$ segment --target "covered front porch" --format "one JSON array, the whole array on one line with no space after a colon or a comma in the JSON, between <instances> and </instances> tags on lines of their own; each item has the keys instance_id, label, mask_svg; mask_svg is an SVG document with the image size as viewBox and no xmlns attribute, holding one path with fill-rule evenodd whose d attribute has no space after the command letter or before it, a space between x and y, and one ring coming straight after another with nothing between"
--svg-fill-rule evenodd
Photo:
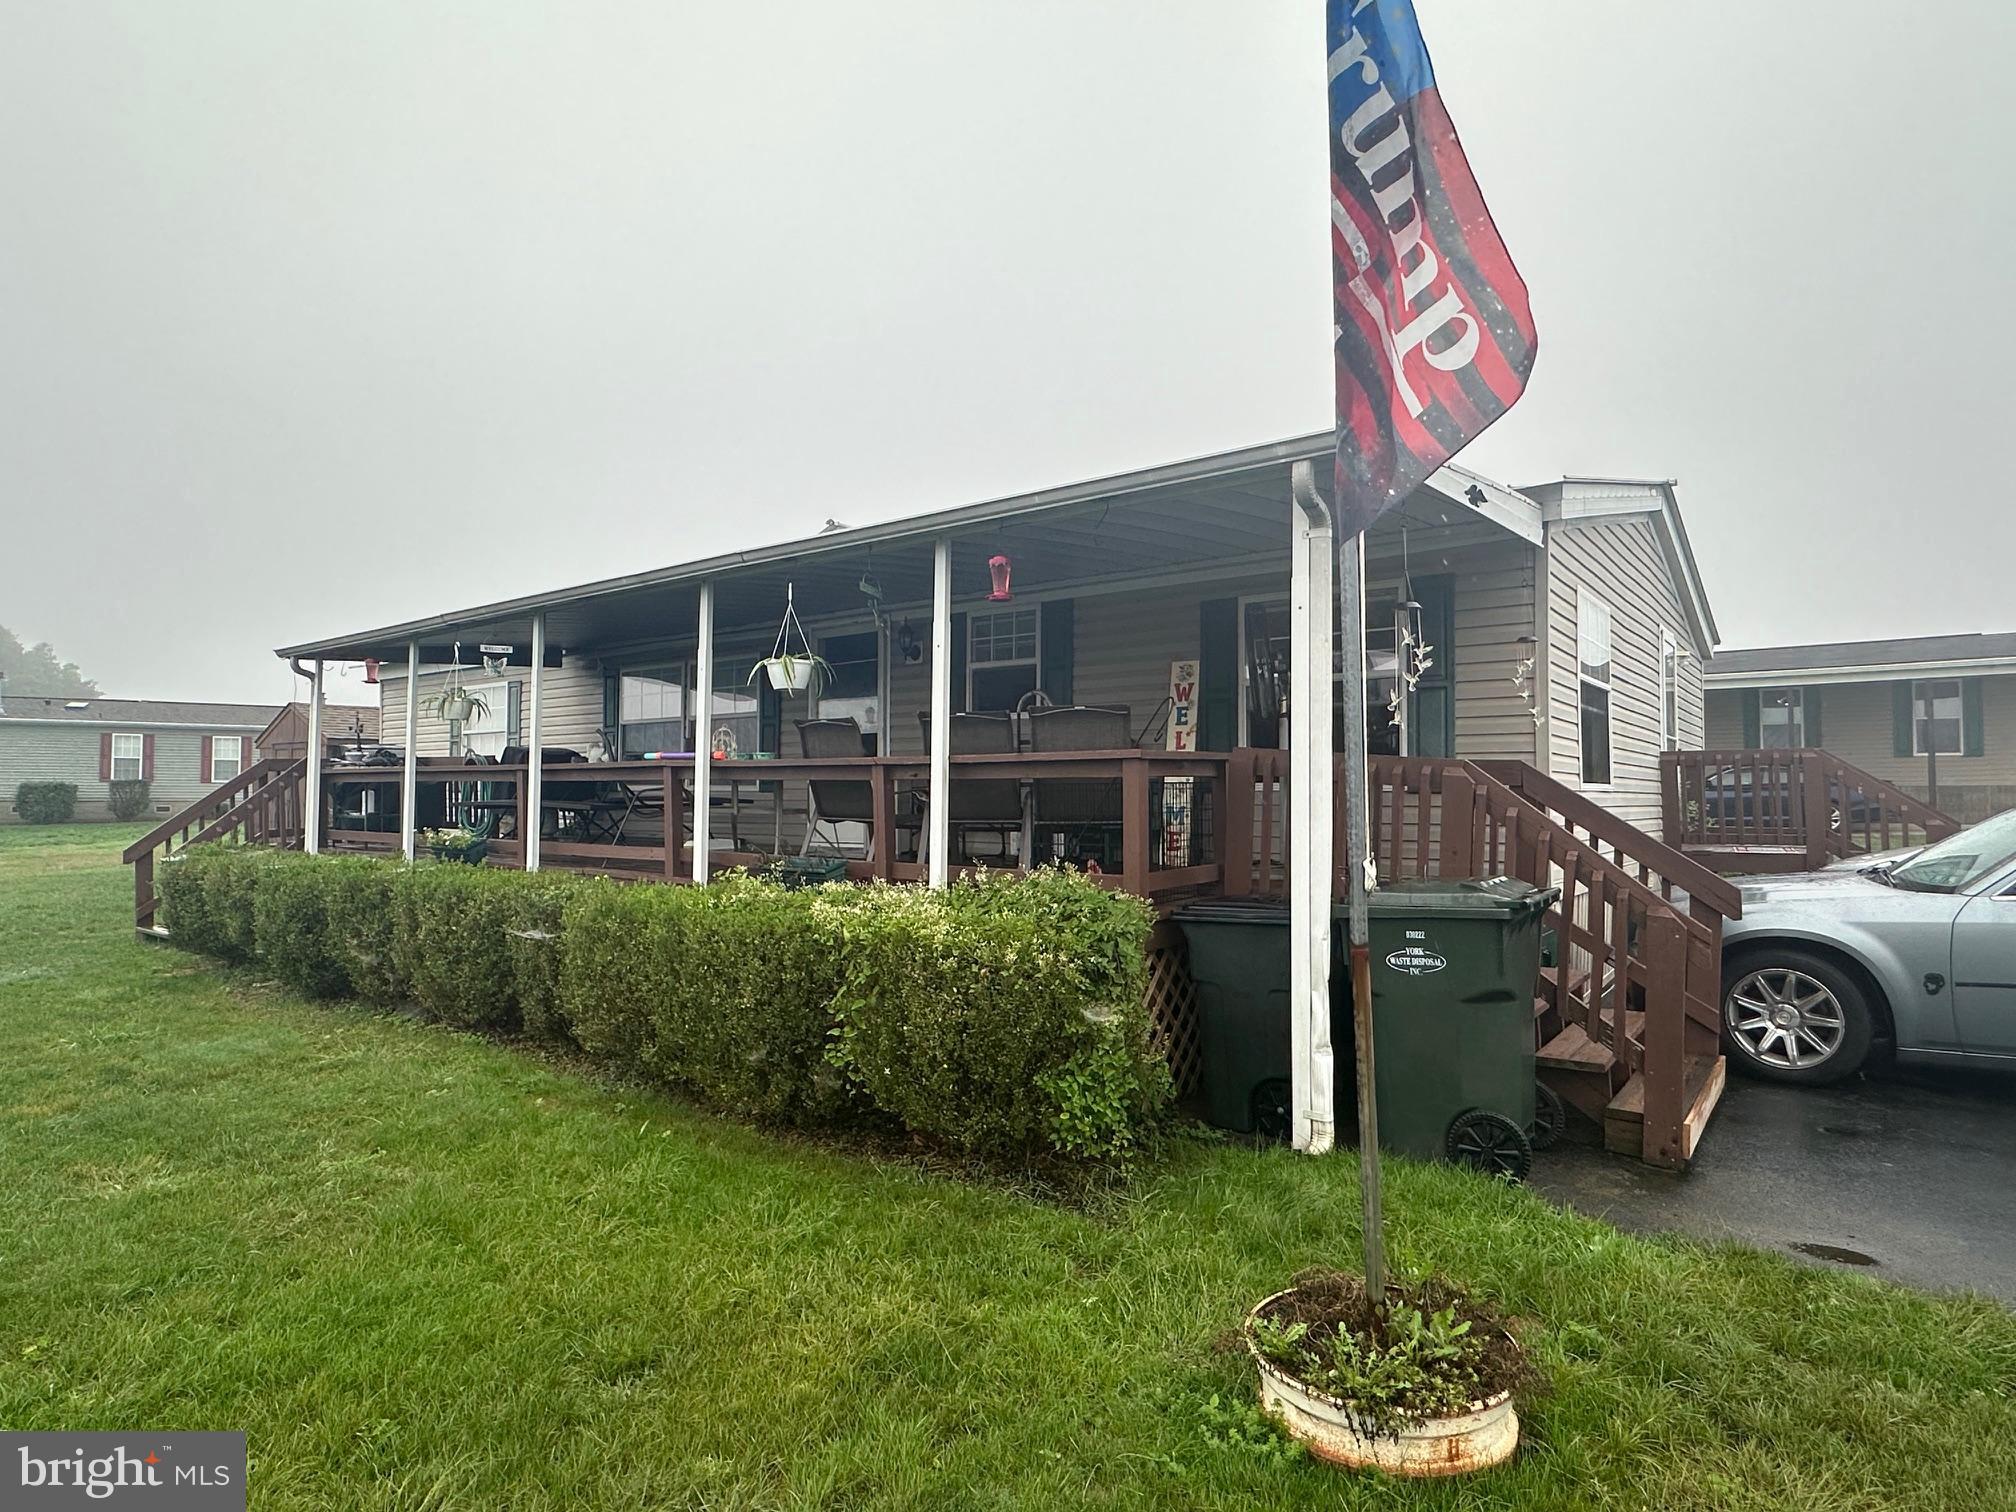
<instances>
[{"instance_id":1,"label":"covered front porch","mask_svg":"<svg viewBox=\"0 0 2016 1512\"><path fill-rule=\"evenodd\" d=\"M384 745L350 752L313 775L316 847L415 850L425 829L462 826L488 839L488 859L507 865L579 867L680 882L800 854L836 858L852 876L939 881L968 866L1078 865L1155 898L1224 888L1241 833L1264 864L1279 864L1281 836L1234 769L1283 749L1291 725L1290 466L1328 455L1326 435L724 557L285 650L308 669L335 661L375 663L381 681ZM1366 540L1370 721L1374 754L1530 759L1534 753L1533 616L1540 513L1523 495L1445 468ZM785 650L820 658L809 687L778 689L758 664L775 651L788 605ZM452 681L481 695L482 715L451 726L431 703Z\"/></svg>"}]
</instances>

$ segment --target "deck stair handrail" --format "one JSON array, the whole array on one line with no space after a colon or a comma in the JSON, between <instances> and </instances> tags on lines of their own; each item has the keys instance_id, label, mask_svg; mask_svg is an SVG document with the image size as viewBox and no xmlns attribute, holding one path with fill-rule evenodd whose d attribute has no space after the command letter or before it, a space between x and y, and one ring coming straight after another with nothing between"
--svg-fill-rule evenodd
<instances>
[{"instance_id":1,"label":"deck stair handrail","mask_svg":"<svg viewBox=\"0 0 2016 1512\"><path fill-rule=\"evenodd\" d=\"M300 759L268 758L253 763L233 778L195 800L132 843L122 852L121 861L134 867L135 929L153 932L158 903L154 887L155 864L191 845L237 835L249 843L298 848L303 831L302 807L306 761Z\"/></svg>"},{"instance_id":2,"label":"deck stair handrail","mask_svg":"<svg viewBox=\"0 0 2016 1512\"><path fill-rule=\"evenodd\" d=\"M1463 761L1376 757L1372 763L1374 852L1382 882L1416 877L1509 875L1562 892L1545 921L1555 940L1555 964L1544 972L1537 1007L1543 1061L1590 1073L1568 1079L1563 1093L1605 1124L1606 1140L1657 1164L1685 1165L1718 1086L1719 922L1691 916L1637 874L1629 850L1623 863L1477 765Z\"/></svg>"},{"instance_id":3,"label":"deck stair handrail","mask_svg":"<svg viewBox=\"0 0 2016 1512\"><path fill-rule=\"evenodd\" d=\"M1814 869L1850 856L1928 843L1959 831L1960 823L1933 806L1821 748L1713 750L1668 752L1661 755L1665 843L1715 861L1726 869Z\"/></svg>"}]
</instances>

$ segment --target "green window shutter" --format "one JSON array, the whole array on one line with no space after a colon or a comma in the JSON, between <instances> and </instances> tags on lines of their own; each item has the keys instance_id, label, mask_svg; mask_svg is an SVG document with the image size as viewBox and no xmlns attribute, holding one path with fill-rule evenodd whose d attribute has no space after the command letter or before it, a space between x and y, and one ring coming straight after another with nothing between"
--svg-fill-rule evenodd
<instances>
[{"instance_id":1,"label":"green window shutter","mask_svg":"<svg viewBox=\"0 0 2016 1512\"><path fill-rule=\"evenodd\" d=\"M1074 701L1073 689L1075 600L1058 598L1041 604L1039 685L1052 702L1059 705L1071 705Z\"/></svg>"},{"instance_id":2,"label":"green window shutter","mask_svg":"<svg viewBox=\"0 0 2016 1512\"><path fill-rule=\"evenodd\" d=\"M1412 589L1421 606L1421 636L1427 642L1432 663L1412 696L1409 718L1412 754L1443 759L1454 755L1453 698L1449 695L1454 681L1454 578L1450 574L1416 579Z\"/></svg>"},{"instance_id":3,"label":"green window shutter","mask_svg":"<svg viewBox=\"0 0 2016 1512\"><path fill-rule=\"evenodd\" d=\"M1238 606L1235 597L1203 601L1200 606L1198 716L1198 749L1212 751L1233 750L1237 738L1238 634Z\"/></svg>"},{"instance_id":4,"label":"green window shutter","mask_svg":"<svg viewBox=\"0 0 2016 1512\"><path fill-rule=\"evenodd\" d=\"M951 653L951 707L956 712L964 712L967 706L968 635L967 630L968 616L964 613L955 613L950 617Z\"/></svg>"},{"instance_id":5,"label":"green window shutter","mask_svg":"<svg viewBox=\"0 0 2016 1512\"><path fill-rule=\"evenodd\" d=\"M758 690L759 744L762 752L781 755L781 696L767 676L758 677L756 684Z\"/></svg>"},{"instance_id":6,"label":"green window shutter","mask_svg":"<svg viewBox=\"0 0 2016 1512\"><path fill-rule=\"evenodd\" d=\"M605 670L603 676L602 699L602 724L612 745L611 755L620 757L621 681L620 674L614 670Z\"/></svg>"},{"instance_id":7,"label":"green window shutter","mask_svg":"<svg viewBox=\"0 0 2016 1512\"><path fill-rule=\"evenodd\" d=\"M1963 742L1963 754L1970 757L1978 757L1985 754L1985 735L1983 713L1982 681L1978 676L1961 679Z\"/></svg>"},{"instance_id":8,"label":"green window shutter","mask_svg":"<svg viewBox=\"0 0 2016 1512\"><path fill-rule=\"evenodd\" d=\"M1746 689L1741 692L1743 743L1744 749L1758 749L1761 745L1761 689Z\"/></svg>"},{"instance_id":9,"label":"green window shutter","mask_svg":"<svg viewBox=\"0 0 2016 1512\"><path fill-rule=\"evenodd\" d=\"M1821 748L1824 744L1822 718L1822 689L1817 686L1809 686L1803 689L1802 697L1804 716L1804 737L1806 745L1813 748Z\"/></svg>"},{"instance_id":10,"label":"green window shutter","mask_svg":"<svg viewBox=\"0 0 2016 1512\"><path fill-rule=\"evenodd\" d=\"M1908 680L1893 683L1893 755L1909 758L1914 752L1913 725L1914 684Z\"/></svg>"}]
</instances>

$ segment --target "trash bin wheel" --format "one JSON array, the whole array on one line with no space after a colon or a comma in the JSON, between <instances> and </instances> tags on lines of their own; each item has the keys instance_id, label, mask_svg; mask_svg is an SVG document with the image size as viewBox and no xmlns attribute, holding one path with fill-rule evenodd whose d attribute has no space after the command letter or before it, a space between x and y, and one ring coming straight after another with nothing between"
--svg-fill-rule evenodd
<instances>
[{"instance_id":1,"label":"trash bin wheel","mask_svg":"<svg viewBox=\"0 0 2016 1512\"><path fill-rule=\"evenodd\" d=\"M1512 1119L1486 1109L1471 1109L1457 1116L1450 1124L1446 1138L1446 1150L1450 1159L1484 1173L1516 1181L1523 1180L1530 1170L1532 1146L1525 1132Z\"/></svg>"},{"instance_id":2,"label":"trash bin wheel","mask_svg":"<svg viewBox=\"0 0 2016 1512\"><path fill-rule=\"evenodd\" d=\"M1255 1135L1263 1140L1285 1144L1292 1136L1292 1092L1290 1083L1287 1079L1274 1078L1262 1082L1255 1087L1251 1096L1252 1123Z\"/></svg>"},{"instance_id":3,"label":"trash bin wheel","mask_svg":"<svg viewBox=\"0 0 2016 1512\"><path fill-rule=\"evenodd\" d=\"M1557 1092L1544 1082L1536 1082L1535 1101L1535 1119L1527 1131L1530 1144L1535 1151L1544 1151L1553 1147L1566 1130L1567 1117L1564 1103Z\"/></svg>"}]
</instances>

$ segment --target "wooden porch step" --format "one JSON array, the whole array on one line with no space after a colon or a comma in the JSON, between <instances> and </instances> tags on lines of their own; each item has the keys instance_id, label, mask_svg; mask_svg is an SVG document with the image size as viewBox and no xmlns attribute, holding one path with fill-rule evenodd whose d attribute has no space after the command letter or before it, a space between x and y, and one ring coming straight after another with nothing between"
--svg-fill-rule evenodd
<instances>
[{"instance_id":1,"label":"wooden porch step","mask_svg":"<svg viewBox=\"0 0 2016 1512\"><path fill-rule=\"evenodd\" d=\"M1607 1046L1590 1038L1581 1024L1569 1024L1538 1050L1535 1063L1541 1068L1573 1072L1607 1073L1616 1060Z\"/></svg>"},{"instance_id":2,"label":"wooden porch step","mask_svg":"<svg viewBox=\"0 0 2016 1512\"><path fill-rule=\"evenodd\" d=\"M1683 1170L1690 1161L1726 1087L1726 1060L1721 1056L1688 1056L1684 1062L1683 1081L1687 1111L1682 1121L1679 1166ZM1643 1135L1644 1109L1644 1084L1642 1076L1634 1076L1607 1106L1603 1118L1605 1147L1610 1151L1646 1160Z\"/></svg>"}]
</instances>

